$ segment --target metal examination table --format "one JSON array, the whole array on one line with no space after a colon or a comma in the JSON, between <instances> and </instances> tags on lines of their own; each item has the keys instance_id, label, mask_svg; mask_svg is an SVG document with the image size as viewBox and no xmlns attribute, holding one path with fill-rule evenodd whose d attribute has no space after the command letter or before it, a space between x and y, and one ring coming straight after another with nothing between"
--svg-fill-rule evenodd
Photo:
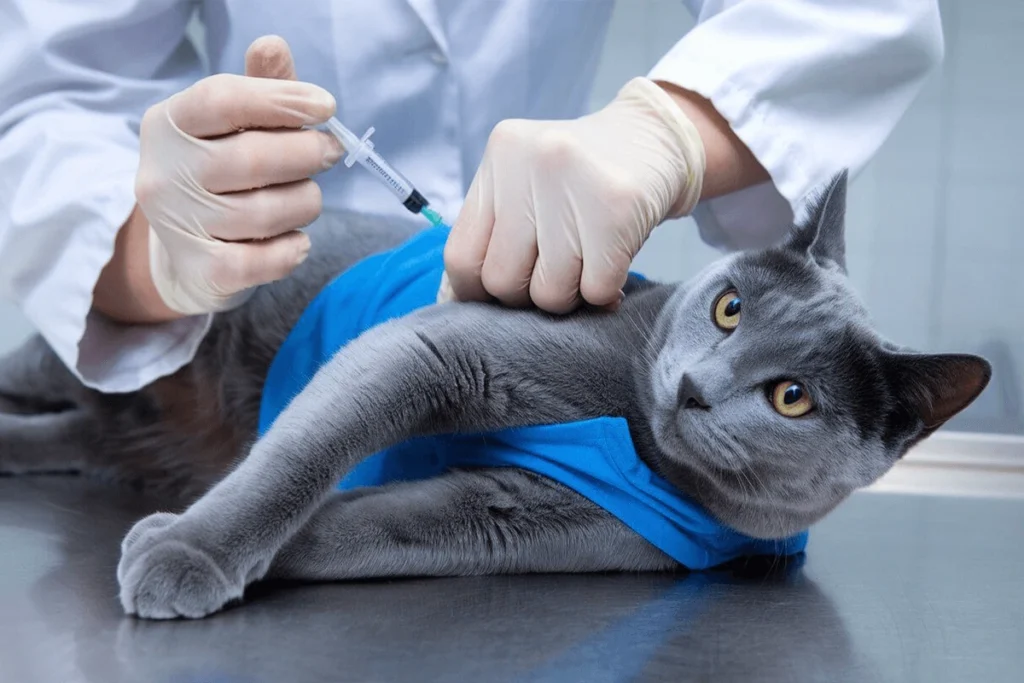
<instances>
[{"instance_id":1,"label":"metal examination table","mask_svg":"<svg viewBox=\"0 0 1024 683\"><path fill-rule=\"evenodd\" d=\"M0 479L0 680L4 683L146 682L161 683L303 683L307 681L595 681L857 681L1021 683L1024 674L1024 501L859 493L813 530L805 560L773 569L759 562L720 572L683 576L647 575L536 576L416 580L259 588L244 606L198 622L148 622L122 617L116 599L115 567L121 535L136 518L156 509L175 509L173 503L155 501L72 478Z\"/></svg>"}]
</instances>

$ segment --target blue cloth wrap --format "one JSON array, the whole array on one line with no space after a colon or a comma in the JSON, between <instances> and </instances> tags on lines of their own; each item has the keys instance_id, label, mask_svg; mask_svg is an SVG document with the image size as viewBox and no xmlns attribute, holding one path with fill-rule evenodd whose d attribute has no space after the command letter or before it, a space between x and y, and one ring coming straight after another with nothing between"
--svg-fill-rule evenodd
<instances>
[{"instance_id":1,"label":"blue cloth wrap","mask_svg":"<svg viewBox=\"0 0 1024 683\"><path fill-rule=\"evenodd\" d=\"M694 570L705 569L742 556L796 554L806 547L807 531L782 540L756 540L722 525L644 464L634 448L625 418L604 417L571 423L508 429L484 434L446 435L408 440L368 458L351 471L338 485L344 490L405 480L418 480L438 475L452 467L517 467L546 476L580 493L607 511L684 566ZM273 359L263 391L259 427L261 437L277 417L312 378L317 370L348 342L375 325L434 303L443 270L443 249L449 228L441 227L424 230L395 249L363 259L332 281L310 304Z\"/></svg>"}]
</instances>

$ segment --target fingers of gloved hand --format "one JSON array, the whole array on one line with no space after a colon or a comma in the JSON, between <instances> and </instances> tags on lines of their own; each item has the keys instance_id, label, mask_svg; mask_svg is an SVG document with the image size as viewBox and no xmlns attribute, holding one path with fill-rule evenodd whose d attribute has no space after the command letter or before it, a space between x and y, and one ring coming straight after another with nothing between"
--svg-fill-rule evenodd
<instances>
[{"instance_id":1,"label":"fingers of gloved hand","mask_svg":"<svg viewBox=\"0 0 1024 683\"><path fill-rule=\"evenodd\" d=\"M266 241L241 243L220 243L217 256L211 263L208 281L214 283L225 292L236 292L278 280L287 276L308 257L311 242L308 235L300 231L293 231Z\"/></svg>"},{"instance_id":2,"label":"fingers of gloved hand","mask_svg":"<svg viewBox=\"0 0 1024 683\"><path fill-rule=\"evenodd\" d=\"M183 132L197 138L208 138L256 128L266 129L295 128L323 123L335 113L336 105L333 95L315 85L298 81L248 77L231 74L218 74L205 78L166 101L173 123Z\"/></svg>"},{"instance_id":3,"label":"fingers of gloved hand","mask_svg":"<svg viewBox=\"0 0 1024 683\"><path fill-rule=\"evenodd\" d=\"M333 136L316 130L250 130L215 140L202 142L208 148L193 172L201 185L211 192L217 194L242 191L301 180L331 168L343 156L343 149Z\"/></svg>"},{"instance_id":4,"label":"fingers of gloved hand","mask_svg":"<svg viewBox=\"0 0 1024 683\"><path fill-rule=\"evenodd\" d=\"M489 186L493 195L494 222L481 271L481 283L489 295L508 307L525 307L531 305L530 292L531 279L538 255L536 201L545 201L547 193L541 188L534 187L535 177L530 172L516 172L526 168L524 159L518 156L522 153L522 126L519 121L497 126L490 142L489 183L481 185L485 192Z\"/></svg>"},{"instance_id":5,"label":"fingers of gloved hand","mask_svg":"<svg viewBox=\"0 0 1024 683\"><path fill-rule=\"evenodd\" d=\"M273 35L267 35L256 39L248 48L245 55L245 76L287 80L296 80L297 76L293 59L287 42L279 36Z\"/></svg>"},{"instance_id":6,"label":"fingers of gloved hand","mask_svg":"<svg viewBox=\"0 0 1024 683\"><path fill-rule=\"evenodd\" d=\"M614 309L620 303L630 264L652 229L670 213L681 215L689 212L700 198L705 162L700 134L669 96L647 79L634 79L621 90L612 104L596 113L573 121L505 121L496 126L488 142L480 171L446 248L446 268L457 299L485 299L488 292L507 303L521 304L524 290L538 307L564 313L582 302ZM530 276L523 272L533 256Z\"/></svg>"},{"instance_id":7,"label":"fingers of gloved hand","mask_svg":"<svg viewBox=\"0 0 1024 683\"><path fill-rule=\"evenodd\" d=\"M584 249L583 266L580 281L580 295L584 301L595 306L616 308L622 297L622 290L626 282L634 253L623 245L613 244L602 245L602 250L589 253Z\"/></svg>"},{"instance_id":8,"label":"fingers of gloved hand","mask_svg":"<svg viewBox=\"0 0 1024 683\"><path fill-rule=\"evenodd\" d=\"M229 310L241 305L249 298L253 287L285 277L307 257L310 246L308 235L294 231L264 242L234 243L199 238L184 232L170 231L160 234L151 228L149 236L150 268L154 285L167 307L184 315L196 315ZM188 258L179 258L184 253Z\"/></svg>"},{"instance_id":9,"label":"fingers of gloved hand","mask_svg":"<svg viewBox=\"0 0 1024 683\"><path fill-rule=\"evenodd\" d=\"M444 249L445 270L452 300L473 301L486 301L490 298L482 282L482 271L495 221L493 192L490 175L482 166L473 181L459 215L453 225Z\"/></svg>"},{"instance_id":10,"label":"fingers of gloved hand","mask_svg":"<svg viewBox=\"0 0 1024 683\"><path fill-rule=\"evenodd\" d=\"M578 240L574 228L558 230L553 234L545 231L537 231L539 252L530 283L529 296L538 308L554 314L566 314L577 308L581 302L579 290L583 264L578 248Z\"/></svg>"},{"instance_id":11,"label":"fingers of gloved hand","mask_svg":"<svg viewBox=\"0 0 1024 683\"><path fill-rule=\"evenodd\" d=\"M535 232L528 222L523 221L529 218L514 212L501 219L496 219L481 271L481 283L489 295L508 307L527 307L531 302L530 293L532 276L538 253Z\"/></svg>"},{"instance_id":12,"label":"fingers of gloved hand","mask_svg":"<svg viewBox=\"0 0 1024 683\"><path fill-rule=\"evenodd\" d=\"M211 238L232 242L269 239L309 225L320 215L322 208L322 193L316 182L307 178L297 182L275 185L261 189L219 196L224 210L217 221L204 227Z\"/></svg>"}]
</instances>

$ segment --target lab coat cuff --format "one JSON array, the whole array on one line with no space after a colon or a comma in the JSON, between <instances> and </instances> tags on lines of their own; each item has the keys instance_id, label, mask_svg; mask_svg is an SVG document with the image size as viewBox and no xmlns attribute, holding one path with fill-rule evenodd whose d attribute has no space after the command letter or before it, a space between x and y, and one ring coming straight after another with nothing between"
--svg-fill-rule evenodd
<instances>
[{"instance_id":1,"label":"lab coat cuff","mask_svg":"<svg viewBox=\"0 0 1024 683\"><path fill-rule=\"evenodd\" d=\"M652 69L648 76L652 80L666 82L696 93L709 100L739 138L769 173L772 182L757 187L759 195L774 194L777 201L770 202L778 209L785 202L790 210L777 212L779 225L770 227L773 238L787 229L808 195L816 187L806 169L811 168L807 161L810 157L791 129L773 123L770 105L758 99L755 89L736 81L726 69L719 69L704 53L699 56L688 54L684 39ZM730 194L708 202L701 202L693 216L698 220L712 218L712 214L729 213ZM711 240L723 246L731 246L727 237Z\"/></svg>"},{"instance_id":2,"label":"lab coat cuff","mask_svg":"<svg viewBox=\"0 0 1024 683\"><path fill-rule=\"evenodd\" d=\"M711 101L715 108L763 166L767 169L776 188L795 210L814 183L802 169L807 167L807 154L791 131L773 124L770 106L757 98L756 90L739 83L725 70L718 70L705 54L699 57L686 55L685 46L679 45L656 65L648 76L651 80L667 82L697 93ZM692 70L680 65L693 64Z\"/></svg>"},{"instance_id":3,"label":"lab coat cuff","mask_svg":"<svg viewBox=\"0 0 1024 683\"><path fill-rule=\"evenodd\" d=\"M49 320L50 325L34 320L41 333L64 363L85 386L106 393L119 393L135 391L163 376L171 374L190 362L209 328L212 316L195 317L156 325L124 325L112 321L93 309L93 291L102 271L113 255L118 231L128 218L135 204L133 193L125 192L104 198L95 203L97 217L79 227L74 246L79 267L55 269L33 296L38 302L49 302L48 307L59 306L61 313ZM34 306L28 305L26 310L31 320Z\"/></svg>"},{"instance_id":4,"label":"lab coat cuff","mask_svg":"<svg viewBox=\"0 0 1024 683\"><path fill-rule=\"evenodd\" d=\"M76 373L86 386L105 393L123 393L136 391L165 376L171 375L192 361L212 322L212 315L195 316L156 325L123 325L114 322L92 309L87 316L85 332L80 343Z\"/></svg>"}]
</instances>

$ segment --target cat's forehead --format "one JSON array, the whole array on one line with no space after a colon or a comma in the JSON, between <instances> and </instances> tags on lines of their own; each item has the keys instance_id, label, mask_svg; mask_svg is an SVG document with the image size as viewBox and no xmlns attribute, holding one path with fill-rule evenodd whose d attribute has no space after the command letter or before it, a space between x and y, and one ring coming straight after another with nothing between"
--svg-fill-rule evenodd
<instances>
[{"instance_id":1,"label":"cat's forehead","mask_svg":"<svg viewBox=\"0 0 1024 683\"><path fill-rule=\"evenodd\" d=\"M783 249L776 249L737 256L727 270L727 277L744 299L744 312L759 318L780 319L790 324L801 321L817 324L830 319L841 325L851 321L867 322L866 310L847 278L837 267L824 267L806 256Z\"/></svg>"},{"instance_id":2,"label":"cat's forehead","mask_svg":"<svg viewBox=\"0 0 1024 683\"><path fill-rule=\"evenodd\" d=\"M838 269L824 268L811 259L782 249L737 255L722 272L724 283L737 290L743 302L743 324L748 329L756 329L762 338L770 337L778 347L815 347L854 344L871 344L870 323L863 305L846 278Z\"/></svg>"},{"instance_id":3,"label":"cat's forehead","mask_svg":"<svg viewBox=\"0 0 1024 683\"><path fill-rule=\"evenodd\" d=\"M822 269L810 259L805 256L780 249L775 249L739 255L730 263L728 270L729 277L747 300L765 297L780 293L801 298L806 298L822 290L826 282Z\"/></svg>"}]
</instances>

